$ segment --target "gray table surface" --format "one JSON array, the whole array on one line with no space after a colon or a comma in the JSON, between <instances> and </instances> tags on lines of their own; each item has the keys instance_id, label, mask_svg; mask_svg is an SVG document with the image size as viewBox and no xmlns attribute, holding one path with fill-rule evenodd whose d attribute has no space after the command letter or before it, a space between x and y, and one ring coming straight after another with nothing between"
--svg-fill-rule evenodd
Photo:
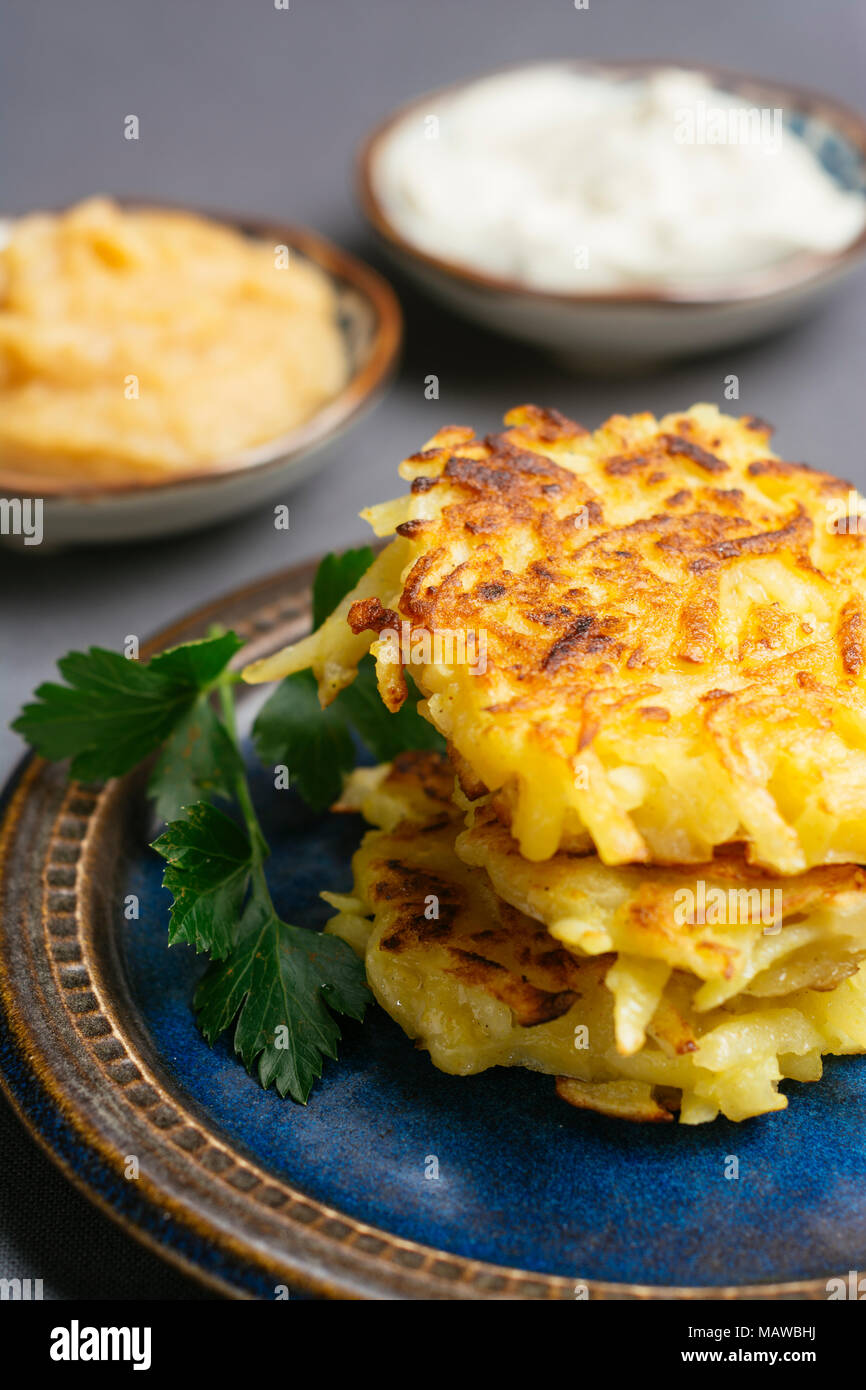
<instances>
[{"instance_id":1,"label":"gray table surface","mask_svg":"<svg viewBox=\"0 0 866 1390\"><path fill-rule=\"evenodd\" d=\"M590 0L586 11L565 0L295 0L285 12L267 0L39 0L0 2L0 184L5 212L62 204L98 190L278 216L313 226L380 266L383 262L353 203L352 155L363 133L393 106L425 90L507 61L558 55L695 59L800 83L858 105L866 55L866 7L843 0ZM64 650L92 643L116 647L129 632L145 635L223 591L366 535L357 510L398 490L395 465L444 423L470 423L480 432L494 428L507 406L525 401L555 406L592 427L614 411L668 411L703 399L724 406L723 383L729 372L740 376L740 407L775 422L780 452L866 484L862 445L866 415L862 354L866 279L861 273L807 324L761 343L637 376L597 379L570 376L543 357L453 320L396 281L407 315L407 342L400 378L375 412L324 456L318 473L292 495L292 530L277 533L268 507L194 537L59 554L0 554L0 771L9 773L23 749L4 725ZM46 1298L200 1298L197 1288L132 1242L68 1186L0 1102L0 1276L43 1278ZM123 140L123 119L130 112L140 116L140 141ZM424 400L424 377L440 376L440 400Z\"/></svg>"}]
</instances>

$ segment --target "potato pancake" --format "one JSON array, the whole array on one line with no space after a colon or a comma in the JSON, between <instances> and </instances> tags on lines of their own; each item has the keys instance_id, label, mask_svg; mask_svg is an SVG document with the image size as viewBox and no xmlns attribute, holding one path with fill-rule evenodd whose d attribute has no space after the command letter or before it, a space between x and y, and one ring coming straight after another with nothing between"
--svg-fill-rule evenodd
<instances>
[{"instance_id":1,"label":"potato pancake","mask_svg":"<svg viewBox=\"0 0 866 1390\"><path fill-rule=\"evenodd\" d=\"M497 897L545 927L552 937L580 957L615 953L616 965L605 979L615 997L616 1044L623 1053L637 1051L645 1042L645 1028L674 969L693 977L692 1008L700 1014L737 996L778 997L803 989L828 990L855 973L866 952L866 871L854 865L821 866L789 879L771 875L746 861L742 846L725 846L709 864L684 868L656 866L605 866L596 855L561 852L541 865L527 861L489 804L471 804L454 791L454 770L442 754L409 752L378 768L357 769L350 778L337 810L359 810L370 824L389 831L408 821L427 828L453 822L456 854L468 866L484 870ZM464 811L468 810L468 828L460 830Z\"/></svg>"},{"instance_id":2,"label":"potato pancake","mask_svg":"<svg viewBox=\"0 0 866 1390\"><path fill-rule=\"evenodd\" d=\"M768 448L769 428L755 418L733 419L703 404L658 420L651 415L614 416L593 434L556 413L525 405L506 416L506 431L480 440L469 429L446 428L400 467L411 493L365 513L379 535L397 535L333 616L310 638L247 671L248 679L264 680L312 665L325 703L354 678L358 660L372 643L383 700L395 710L406 697L406 664L424 695L423 710L448 739L467 796L493 795L493 805L529 861L595 846L603 863L706 863L718 845L742 841L748 861L789 876L816 865L866 860L865 528L847 519L849 484L776 457Z\"/></svg>"},{"instance_id":3,"label":"potato pancake","mask_svg":"<svg viewBox=\"0 0 866 1390\"><path fill-rule=\"evenodd\" d=\"M596 855L559 853L541 866L523 859L511 835L488 805L474 813L472 826L457 836L456 853L469 866L484 868L498 896L539 922L570 950L591 955L616 951L619 963L609 986L629 1000L631 977L645 996L645 1011L665 985L665 971L682 970L697 978L693 1006L700 1013L743 993L763 997L783 996L801 988L830 989L855 972L866 951L866 872L854 865L821 866L792 877L777 877L749 864L741 846L724 847L709 864L684 867L605 865ZM627 1027L635 1045L640 1046L640 1022L634 1018Z\"/></svg>"},{"instance_id":4,"label":"potato pancake","mask_svg":"<svg viewBox=\"0 0 866 1390\"><path fill-rule=\"evenodd\" d=\"M816 1080L821 1076L821 1054L866 1050L866 988L857 972L826 993L799 987L776 998L737 997L699 1013L694 1004L695 977L656 960L641 961L651 1002L637 1049L623 1050L619 1014L632 1019L647 1011L638 972L630 966L623 981L611 981L626 958L608 950L588 955L555 940L541 923L501 899L484 871L459 859L453 846L461 821L448 807L449 768L434 754L406 755L395 766L355 774L341 803L391 827L369 831L353 860L353 893L323 895L339 910L326 929L351 943L364 956L369 984L379 1002L442 1070L464 1076L497 1065L518 1065L556 1075L558 1093L573 1105L636 1120L667 1120L678 1107L683 1123L702 1123L721 1113L736 1121L788 1105L778 1088L779 1079ZM651 871L606 869L610 877Z\"/></svg>"}]
</instances>

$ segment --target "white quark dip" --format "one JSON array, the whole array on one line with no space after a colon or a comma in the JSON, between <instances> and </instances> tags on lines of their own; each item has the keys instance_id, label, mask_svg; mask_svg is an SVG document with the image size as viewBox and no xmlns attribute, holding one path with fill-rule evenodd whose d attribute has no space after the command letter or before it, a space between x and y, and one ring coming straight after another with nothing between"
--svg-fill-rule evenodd
<instances>
[{"instance_id":1,"label":"white quark dip","mask_svg":"<svg viewBox=\"0 0 866 1390\"><path fill-rule=\"evenodd\" d=\"M783 126L783 112L750 108L746 99L716 90L701 75L674 69L623 82L554 66L526 68L484 79L418 107L396 124L381 143L373 169L374 189L394 227L418 249L486 274L553 291L604 290L726 276L764 268L799 251L832 252L854 241L866 221L866 198L837 186L801 138Z\"/></svg>"}]
</instances>

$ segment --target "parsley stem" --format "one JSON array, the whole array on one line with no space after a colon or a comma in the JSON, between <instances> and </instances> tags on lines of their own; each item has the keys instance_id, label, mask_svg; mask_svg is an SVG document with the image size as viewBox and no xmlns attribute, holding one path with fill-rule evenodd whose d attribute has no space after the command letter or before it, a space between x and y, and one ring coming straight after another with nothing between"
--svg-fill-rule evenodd
<instances>
[{"instance_id":1,"label":"parsley stem","mask_svg":"<svg viewBox=\"0 0 866 1390\"><path fill-rule=\"evenodd\" d=\"M274 909L263 867L263 862L269 851L254 808L246 775L241 766L233 780L235 793L250 839L253 880L256 892ZM229 684L220 684L217 689L226 730L238 754L239 761L242 757L237 730L235 704L232 688Z\"/></svg>"}]
</instances>

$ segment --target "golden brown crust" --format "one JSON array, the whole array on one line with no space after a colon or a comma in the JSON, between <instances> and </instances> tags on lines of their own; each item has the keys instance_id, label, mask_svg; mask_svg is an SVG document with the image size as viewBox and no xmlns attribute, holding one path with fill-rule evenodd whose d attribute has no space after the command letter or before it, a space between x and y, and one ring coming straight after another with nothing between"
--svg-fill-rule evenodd
<instances>
[{"instance_id":1,"label":"golden brown crust","mask_svg":"<svg viewBox=\"0 0 866 1390\"><path fill-rule=\"evenodd\" d=\"M369 844L387 846L389 857L364 857L365 895L371 909L386 921L377 948L394 956L409 956L436 948L443 953L443 971L509 1006L519 1027L532 1027L566 1015L589 982L596 985L613 962L611 954L583 964L551 938L545 929L504 902L494 902L489 892L484 895L491 915L476 927L467 929L466 919L472 904L462 869L444 849L452 845L454 830L430 826L424 854L442 845L441 861L453 865L450 875L421 868L417 856L419 826L408 824L385 837L376 831Z\"/></svg>"},{"instance_id":2,"label":"golden brown crust","mask_svg":"<svg viewBox=\"0 0 866 1390\"><path fill-rule=\"evenodd\" d=\"M705 406L655 422L652 416L613 417L593 435L553 413L522 406L506 417L507 430L478 441L470 432L443 431L407 466L416 500L397 529L410 546L400 590L354 604L348 617L354 634L407 626L411 634L447 631L484 635L487 666L472 677L422 666L416 673L433 715L456 751L461 780L476 795L486 785L509 816L509 788L531 764L533 751L563 762L571 778L573 759L590 750L608 775L640 729L657 747L637 765L654 767L664 760L659 738L679 739L684 756L707 755L730 803L721 840L692 833L680 856L691 861L738 833L758 861L789 872L842 855L806 815L815 845L802 842L772 784L788 730L813 720L808 771L820 809L840 800L838 777L847 750L858 750L866 717L866 640L861 593L866 582L866 537L832 525L849 485L827 474L771 458L767 426L752 416L736 422ZM638 819L620 820L606 844L591 830L609 863L666 857ZM564 788L563 835L523 845L532 858L545 857L577 831L587 809ZM839 840L866 853L865 817L861 829L841 832ZM486 756L495 730L498 747L513 746L500 769ZM392 709L401 690L380 664L380 678ZM471 710L456 729L453 700L464 693ZM837 782L819 794L813 764ZM845 776L860 776L866 805L866 775L851 758Z\"/></svg>"},{"instance_id":3,"label":"golden brown crust","mask_svg":"<svg viewBox=\"0 0 866 1390\"><path fill-rule=\"evenodd\" d=\"M443 815L452 819L455 813L452 797L454 778L454 771L444 754L431 750L425 751L409 750L396 754L392 762L384 784L390 790L398 795L422 797L432 823Z\"/></svg>"},{"instance_id":4,"label":"golden brown crust","mask_svg":"<svg viewBox=\"0 0 866 1390\"><path fill-rule=\"evenodd\" d=\"M524 426L472 445L472 457L445 449L424 452L445 462L437 479L424 479L431 489L446 483L459 492L440 518L426 521L425 551L407 577L399 614L371 603L356 605L351 618L352 631L379 630L405 616L417 624L441 628L483 622L490 624L503 665L518 680L562 672L562 682L582 692L600 665L653 667L678 660L658 628L673 619L675 631L697 631L708 658L720 649L717 594L719 578L731 562L752 555L778 554L794 566L815 574L810 551L823 518L810 516L801 501L791 497L784 521L753 488L748 499L740 488L720 490L694 474L732 472L731 466L691 439L661 431L640 454L601 460L602 473L631 480L636 495L647 492L645 514L621 525L605 525L603 500L584 478L525 447L530 431ZM803 497L814 501L845 489L844 483L799 464L771 465L798 479ZM499 544L488 538L512 534L516 526L525 531L533 558L522 573L506 568ZM689 482L655 503L649 478L632 476L664 465L665 481ZM452 548L461 533L480 538L463 564L448 569ZM841 562L863 553L860 536L838 535L834 552ZM748 473L771 466L748 464ZM629 421L615 422L624 435ZM840 650L848 631L838 631ZM650 654L647 636L656 638Z\"/></svg>"}]
</instances>

